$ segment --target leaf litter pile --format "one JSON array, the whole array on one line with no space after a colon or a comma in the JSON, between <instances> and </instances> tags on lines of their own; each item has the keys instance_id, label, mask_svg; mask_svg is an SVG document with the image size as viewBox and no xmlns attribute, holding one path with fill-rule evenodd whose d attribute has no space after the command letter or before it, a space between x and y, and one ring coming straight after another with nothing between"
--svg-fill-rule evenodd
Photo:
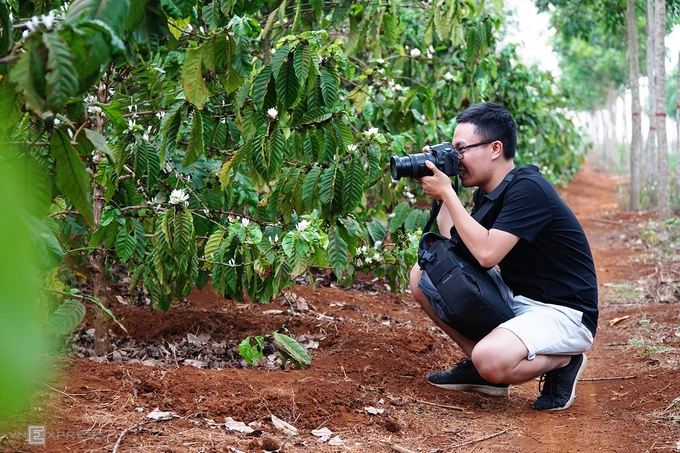
<instances>
[{"instance_id":1,"label":"leaf litter pile","mask_svg":"<svg viewBox=\"0 0 680 453\"><path fill-rule=\"evenodd\" d=\"M113 301L112 309L129 333L112 324L113 349L106 358L92 358L92 323L89 319L76 333L68 357L45 357L46 383L40 382L31 412L18 415L14 426L0 426L0 452L26 451L63 453L76 451L141 452L422 452L631 451L639 452L678 449L680 414L680 262L670 248L653 242L640 233L654 212L626 212L615 191L626 181L588 165L562 193L585 227L595 258L600 288L601 309L598 333L572 407L565 411L545 413L530 408L538 393L538 380L512 386L509 399L441 390L426 383L425 374L454 365L463 353L426 317L412 296L388 293L383 283L366 276L347 290L320 280L314 289L304 284L296 284L292 295L268 305L237 303L215 295L208 287L193 293L167 313L153 312L147 307ZM284 365L267 335L285 326L313 359L307 370ZM251 367L238 353L238 345L246 336L265 336L263 359ZM50 434L45 445L31 445L15 433L43 423Z\"/></svg>"}]
</instances>

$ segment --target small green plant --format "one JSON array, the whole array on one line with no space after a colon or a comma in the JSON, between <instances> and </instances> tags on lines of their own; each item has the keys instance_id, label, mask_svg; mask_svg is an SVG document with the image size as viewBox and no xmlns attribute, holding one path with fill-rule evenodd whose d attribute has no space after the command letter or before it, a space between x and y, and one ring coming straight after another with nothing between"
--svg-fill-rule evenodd
<instances>
[{"instance_id":1,"label":"small green plant","mask_svg":"<svg viewBox=\"0 0 680 453\"><path fill-rule=\"evenodd\" d=\"M281 368L284 369L288 360L292 362L296 368L306 368L310 366L311 362L311 358L294 338L277 332L273 332L267 336L279 356L281 360ZM239 354L251 365L256 362L263 359L264 343L266 337L258 336L247 336L239 345Z\"/></svg>"},{"instance_id":2,"label":"small green plant","mask_svg":"<svg viewBox=\"0 0 680 453\"><path fill-rule=\"evenodd\" d=\"M663 352L667 349L664 345L653 344L649 336L650 331L649 326L650 321L647 319L641 319L639 322L640 327L639 328L641 334L640 338L636 337L629 339L629 343L633 346L646 357L648 357L654 353Z\"/></svg>"}]
</instances>

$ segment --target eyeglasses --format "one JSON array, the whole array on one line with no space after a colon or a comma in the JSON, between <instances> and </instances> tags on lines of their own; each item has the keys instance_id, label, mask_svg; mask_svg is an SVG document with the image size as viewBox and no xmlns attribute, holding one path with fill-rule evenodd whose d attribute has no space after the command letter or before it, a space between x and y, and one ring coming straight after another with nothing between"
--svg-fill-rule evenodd
<instances>
[{"instance_id":1,"label":"eyeglasses","mask_svg":"<svg viewBox=\"0 0 680 453\"><path fill-rule=\"evenodd\" d=\"M476 147L492 143L498 140L487 140L485 141L484 141L473 144L457 147L454 146L454 149L457 153L460 160L462 160L464 156L464 151L467 149Z\"/></svg>"}]
</instances>

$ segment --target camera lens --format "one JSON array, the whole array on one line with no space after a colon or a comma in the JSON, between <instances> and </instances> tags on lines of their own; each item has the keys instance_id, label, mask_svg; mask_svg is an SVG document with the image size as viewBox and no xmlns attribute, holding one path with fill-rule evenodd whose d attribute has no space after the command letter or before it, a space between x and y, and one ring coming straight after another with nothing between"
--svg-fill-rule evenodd
<instances>
[{"instance_id":1,"label":"camera lens","mask_svg":"<svg viewBox=\"0 0 680 453\"><path fill-rule=\"evenodd\" d=\"M397 180L405 176L410 176L411 172L411 162L409 156L401 157L396 156L392 156L390 160L390 172L393 180Z\"/></svg>"}]
</instances>

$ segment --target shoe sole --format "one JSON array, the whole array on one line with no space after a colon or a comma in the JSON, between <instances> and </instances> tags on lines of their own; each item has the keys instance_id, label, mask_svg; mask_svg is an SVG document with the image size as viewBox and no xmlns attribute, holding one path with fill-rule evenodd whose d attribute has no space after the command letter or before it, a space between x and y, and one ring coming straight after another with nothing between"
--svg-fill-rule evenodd
<instances>
[{"instance_id":1,"label":"shoe sole","mask_svg":"<svg viewBox=\"0 0 680 453\"><path fill-rule=\"evenodd\" d=\"M574 381L573 387L571 392L571 396L567 403L562 407L547 409L545 410L549 411L558 411L568 409L572 404L575 398L575 392L576 386L582 374L585 369L587 362L587 358L585 354L583 354L583 360L576 377Z\"/></svg>"},{"instance_id":2,"label":"shoe sole","mask_svg":"<svg viewBox=\"0 0 680 453\"><path fill-rule=\"evenodd\" d=\"M464 392L469 391L480 393L492 396L504 397L508 397L510 392L509 387L497 387L481 385L467 384L438 384L427 381L432 385L441 388L449 390L458 391Z\"/></svg>"}]
</instances>

